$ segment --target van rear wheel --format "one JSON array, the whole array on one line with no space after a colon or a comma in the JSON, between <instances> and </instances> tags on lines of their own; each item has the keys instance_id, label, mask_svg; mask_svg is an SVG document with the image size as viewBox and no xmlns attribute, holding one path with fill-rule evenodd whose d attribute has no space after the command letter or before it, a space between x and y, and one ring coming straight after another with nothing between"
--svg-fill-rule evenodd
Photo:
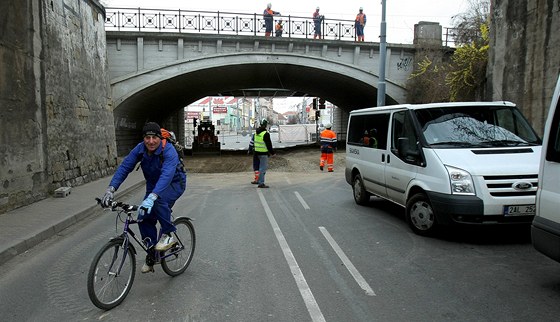
<instances>
[{"instance_id":1,"label":"van rear wheel","mask_svg":"<svg viewBox=\"0 0 560 322\"><path fill-rule=\"evenodd\" d=\"M437 224L434 212L430 201L424 193L417 193L407 202L406 213L406 220L413 232L419 235L425 236L429 236L434 234L437 227Z\"/></svg>"},{"instance_id":2,"label":"van rear wheel","mask_svg":"<svg viewBox=\"0 0 560 322\"><path fill-rule=\"evenodd\" d=\"M369 201L371 195L365 189L362 178L358 173L354 178L352 187L353 189L353 194L355 202L359 205L366 205Z\"/></svg>"}]
</instances>

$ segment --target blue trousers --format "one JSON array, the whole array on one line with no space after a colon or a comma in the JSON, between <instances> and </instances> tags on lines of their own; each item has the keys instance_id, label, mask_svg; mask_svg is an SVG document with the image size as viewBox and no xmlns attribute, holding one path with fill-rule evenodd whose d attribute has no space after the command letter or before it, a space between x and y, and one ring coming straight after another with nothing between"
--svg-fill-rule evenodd
<instances>
[{"instance_id":1,"label":"blue trousers","mask_svg":"<svg viewBox=\"0 0 560 322\"><path fill-rule=\"evenodd\" d=\"M258 184L264 184L265 180L265 176L268 165L268 155L258 155L259 161L259 175Z\"/></svg>"},{"instance_id":2,"label":"blue trousers","mask_svg":"<svg viewBox=\"0 0 560 322\"><path fill-rule=\"evenodd\" d=\"M150 214L148 214L144 217L143 221L138 224L141 235L147 247L150 247L154 245L158 242L160 236L158 236L156 223L159 222L161 227L160 234L174 232L176 229L171 219L171 209L176 201L184 192L186 188L186 176L185 174L181 181L174 181L160 194L155 202ZM150 192L147 192L144 198L146 198Z\"/></svg>"}]
</instances>

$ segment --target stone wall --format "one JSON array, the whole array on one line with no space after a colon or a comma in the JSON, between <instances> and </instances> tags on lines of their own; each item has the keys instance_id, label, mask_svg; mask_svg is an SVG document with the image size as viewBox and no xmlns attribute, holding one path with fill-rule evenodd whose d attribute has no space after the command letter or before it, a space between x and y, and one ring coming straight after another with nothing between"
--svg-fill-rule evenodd
<instances>
[{"instance_id":1,"label":"stone wall","mask_svg":"<svg viewBox=\"0 0 560 322\"><path fill-rule=\"evenodd\" d=\"M560 72L560 32L560 0L492 0L489 61L487 76L488 81L486 91L488 100L507 100L516 103L531 122L538 133L542 135L547 114L556 81Z\"/></svg>"},{"instance_id":2,"label":"stone wall","mask_svg":"<svg viewBox=\"0 0 560 322\"><path fill-rule=\"evenodd\" d=\"M104 176L113 171L116 165L116 148L107 63L104 24L104 8L95 0L20 0L0 2L0 146L0 175L2 182L0 189L0 213L47 197L58 187L79 185Z\"/></svg>"}]
</instances>

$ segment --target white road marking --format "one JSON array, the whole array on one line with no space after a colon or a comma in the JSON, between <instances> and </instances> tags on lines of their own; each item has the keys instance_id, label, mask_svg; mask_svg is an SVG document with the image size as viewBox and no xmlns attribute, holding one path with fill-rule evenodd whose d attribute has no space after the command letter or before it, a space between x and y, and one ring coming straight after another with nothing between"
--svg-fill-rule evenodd
<instances>
[{"instance_id":1,"label":"white road marking","mask_svg":"<svg viewBox=\"0 0 560 322\"><path fill-rule=\"evenodd\" d=\"M304 208L305 209L309 210L311 208L308 205L297 191L294 192L296 196Z\"/></svg>"},{"instance_id":2,"label":"white road marking","mask_svg":"<svg viewBox=\"0 0 560 322\"><path fill-rule=\"evenodd\" d=\"M261 190L257 189L258 194L277 239L280 245L286 260L287 261L293 276L312 320L313 321L326 321L317 303L293 254L273 215L271 210L267 203Z\"/></svg>"},{"instance_id":3,"label":"white road marking","mask_svg":"<svg viewBox=\"0 0 560 322\"><path fill-rule=\"evenodd\" d=\"M376 296L373 290L348 258L343 251L332 237L328 231L323 227L319 227L320 230L340 259L341 259L345 266L361 288L365 291L366 295L372 296Z\"/></svg>"}]
</instances>

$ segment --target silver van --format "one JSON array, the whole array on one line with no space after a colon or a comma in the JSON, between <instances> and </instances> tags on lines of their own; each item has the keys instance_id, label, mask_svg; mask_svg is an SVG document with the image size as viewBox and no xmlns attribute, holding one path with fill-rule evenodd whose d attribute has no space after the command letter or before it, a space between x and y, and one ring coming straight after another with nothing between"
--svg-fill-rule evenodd
<instances>
[{"instance_id":1,"label":"silver van","mask_svg":"<svg viewBox=\"0 0 560 322\"><path fill-rule=\"evenodd\" d=\"M536 215L533 221L531 229L532 243L535 248L542 253L555 260L560 262L560 155L560 76L559 76L549 111L544 133L542 156L540 160L539 179L540 184L537 192Z\"/></svg>"},{"instance_id":2,"label":"silver van","mask_svg":"<svg viewBox=\"0 0 560 322\"><path fill-rule=\"evenodd\" d=\"M515 105L509 102L463 102L459 103L439 103L416 105L400 105L353 110L350 114L347 132L345 179L352 186L355 203L362 205L368 203L372 195L389 200L405 208L406 219L413 232L422 235L432 234L438 226L452 224L531 224L535 213L535 197L538 185L538 170L541 151L541 140Z\"/></svg>"}]
</instances>

